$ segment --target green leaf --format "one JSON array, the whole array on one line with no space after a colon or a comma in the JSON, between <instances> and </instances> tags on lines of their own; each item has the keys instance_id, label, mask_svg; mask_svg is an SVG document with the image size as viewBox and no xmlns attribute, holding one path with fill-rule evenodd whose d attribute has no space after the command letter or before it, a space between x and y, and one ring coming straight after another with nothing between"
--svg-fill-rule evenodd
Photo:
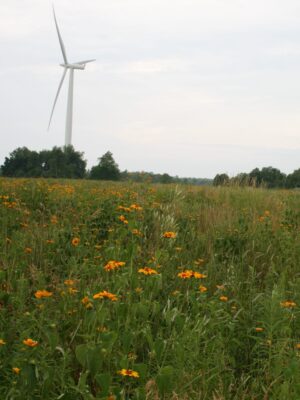
<instances>
[{"instance_id":1,"label":"green leaf","mask_svg":"<svg viewBox=\"0 0 300 400\"><path fill-rule=\"evenodd\" d=\"M156 382L160 393L163 395L170 392L174 389L175 378L174 369L172 366L166 366L162 368L161 369L156 379Z\"/></svg>"},{"instance_id":2,"label":"green leaf","mask_svg":"<svg viewBox=\"0 0 300 400\"><path fill-rule=\"evenodd\" d=\"M78 345L75 350L75 354L78 361L82 366L83 368L88 369L91 373L91 375L95 375L100 369L102 367L103 359L103 354L99 345L89 344L81 344L83 345Z\"/></svg>"},{"instance_id":3,"label":"green leaf","mask_svg":"<svg viewBox=\"0 0 300 400\"><path fill-rule=\"evenodd\" d=\"M102 373L104 374L97 374L95 377L96 382L98 383L101 389L101 396L108 396L109 394L109 390L111 383L112 380L110 374L106 373Z\"/></svg>"},{"instance_id":4,"label":"green leaf","mask_svg":"<svg viewBox=\"0 0 300 400\"><path fill-rule=\"evenodd\" d=\"M138 363L140 364L134 364L133 369L134 370L138 372L140 376L141 379L145 378L147 376L147 372L148 368L146 364Z\"/></svg>"}]
</instances>

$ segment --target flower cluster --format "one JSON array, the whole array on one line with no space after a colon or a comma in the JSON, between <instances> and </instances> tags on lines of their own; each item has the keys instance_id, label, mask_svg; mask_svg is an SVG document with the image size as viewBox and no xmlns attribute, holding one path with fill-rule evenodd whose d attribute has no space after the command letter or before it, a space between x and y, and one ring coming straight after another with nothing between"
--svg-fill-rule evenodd
<instances>
[{"instance_id":1,"label":"flower cluster","mask_svg":"<svg viewBox=\"0 0 300 400\"><path fill-rule=\"evenodd\" d=\"M101 299L106 298L112 301L117 301L118 299L116 295L106 291L101 291L103 292L96 293L93 297L93 299Z\"/></svg>"},{"instance_id":2,"label":"flower cluster","mask_svg":"<svg viewBox=\"0 0 300 400\"><path fill-rule=\"evenodd\" d=\"M145 268L140 268L138 271L138 272L143 274L146 275L154 275L159 273L154 269L147 267L143 267Z\"/></svg>"},{"instance_id":3,"label":"flower cluster","mask_svg":"<svg viewBox=\"0 0 300 400\"><path fill-rule=\"evenodd\" d=\"M207 275L197 272L190 270L185 270L185 271L178 273L178 275L177 276L182 279L188 279L192 278L199 279L203 279L207 277Z\"/></svg>"},{"instance_id":4,"label":"flower cluster","mask_svg":"<svg viewBox=\"0 0 300 400\"><path fill-rule=\"evenodd\" d=\"M104 266L104 270L107 271L111 271L117 269L118 269L123 266L125 266L125 262L119 261L111 260Z\"/></svg>"}]
</instances>

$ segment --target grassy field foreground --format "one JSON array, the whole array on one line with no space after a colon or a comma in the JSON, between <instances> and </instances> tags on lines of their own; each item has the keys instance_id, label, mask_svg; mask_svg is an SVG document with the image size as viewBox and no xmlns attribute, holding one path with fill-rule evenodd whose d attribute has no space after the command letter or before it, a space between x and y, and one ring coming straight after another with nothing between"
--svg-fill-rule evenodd
<instances>
[{"instance_id":1,"label":"grassy field foreground","mask_svg":"<svg viewBox=\"0 0 300 400\"><path fill-rule=\"evenodd\" d=\"M240 399L300 399L300 393L300 193L289 191L268 191L261 189L158 186L90 182L0 179L0 286L0 398L10 400L42 399L84 400L99 399L174 399Z\"/></svg>"}]
</instances>

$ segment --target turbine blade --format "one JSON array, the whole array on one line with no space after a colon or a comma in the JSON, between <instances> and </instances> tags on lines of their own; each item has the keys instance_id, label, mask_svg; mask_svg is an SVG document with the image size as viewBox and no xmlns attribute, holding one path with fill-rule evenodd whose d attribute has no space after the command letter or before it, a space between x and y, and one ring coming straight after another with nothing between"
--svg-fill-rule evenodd
<instances>
[{"instance_id":1,"label":"turbine blade","mask_svg":"<svg viewBox=\"0 0 300 400\"><path fill-rule=\"evenodd\" d=\"M53 12L56 28L58 36L61 49L65 64L68 64L66 53L65 47L60 33L56 17L54 7L53 5Z\"/></svg>"},{"instance_id":2,"label":"turbine blade","mask_svg":"<svg viewBox=\"0 0 300 400\"><path fill-rule=\"evenodd\" d=\"M55 107L60 91L66 74L67 70L67 68L65 68L59 85L52 109L50 118L48 128L48 132L50 127L51 122Z\"/></svg>"},{"instance_id":3,"label":"turbine blade","mask_svg":"<svg viewBox=\"0 0 300 400\"><path fill-rule=\"evenodd\" d=\"M92 62L97 61L94 59L90 59L92 60L87 60L74 63L75 64L82 65Z\"/></svg>"}]
</instances>

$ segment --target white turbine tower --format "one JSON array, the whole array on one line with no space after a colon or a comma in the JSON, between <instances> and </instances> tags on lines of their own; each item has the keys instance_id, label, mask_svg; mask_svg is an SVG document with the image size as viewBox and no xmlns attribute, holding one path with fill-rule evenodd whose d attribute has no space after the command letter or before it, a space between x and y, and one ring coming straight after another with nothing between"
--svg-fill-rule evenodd
<instances>
[{"instance_id":1,"label":"white turbine tower","mask_svg":"<svg viewBox=\"0 0 300 400\"><path fill-rule=\"evenodd\" d=\"M87 60L74 63L69 63L67 59L65 47L60 33L55 13L54 6L53 8L53 14L57 32L60 45L64 61L64 64L60 64L64 69L62 77L57 91L52 110L48 127L48 131L49 130L52 118L57 100L67 72L69 70L70 74L69 79L68 98L67 105L66 121L65 132L65 146L71 145L72 135L72 130L73 108L73 96L74 74L74 70L84 70L87 63L92 62L96 60Z\"/></svg>"}]
</instances>

